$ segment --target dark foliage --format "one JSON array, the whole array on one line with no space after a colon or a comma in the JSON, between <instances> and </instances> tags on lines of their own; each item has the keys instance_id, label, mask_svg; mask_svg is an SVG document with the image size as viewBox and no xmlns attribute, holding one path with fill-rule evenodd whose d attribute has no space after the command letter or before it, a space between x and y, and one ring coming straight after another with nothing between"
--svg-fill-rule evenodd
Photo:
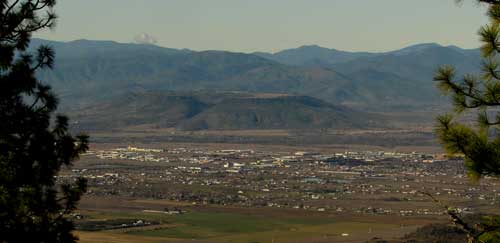
<instances>
[{"instance_id":1,"label":"dark foliage","mask_svg":"<svg viewBox=\"0 0 500 243\"><path fill-rule=\"evenodd\" d=\"M68 166L77 158L79 154L87 149L87 136L72 137L68 132L68 118L60 115L54 116L58 101L48 85L36 79L35 74L36 70L53 68L54 53L49 47L41 46L34 55L26 52L33 32L54 26L56 17L52 10L56 0L0 0L0 167L0 242L45 242L49 243L60 242L76 242L76 238L71 232L75 226L66 216L74 210L86 186L85 180L81 179L71 184L56 186L56 176L62 166Z\"/></svg>"},{"instance_id":2,"label":"dark foliage","mask_svg":"<svg viewBox=\"0 0 500 243\"><path fill-rule=\"evenodd\" d=\"M461 243L466 242L467 238L466 234L461 230L455 227L447 225L441 224L431 224L418 229L418 230L405 236L403 242L412 243L442 242L443 243Z\"/></svg>"}]
</instances>

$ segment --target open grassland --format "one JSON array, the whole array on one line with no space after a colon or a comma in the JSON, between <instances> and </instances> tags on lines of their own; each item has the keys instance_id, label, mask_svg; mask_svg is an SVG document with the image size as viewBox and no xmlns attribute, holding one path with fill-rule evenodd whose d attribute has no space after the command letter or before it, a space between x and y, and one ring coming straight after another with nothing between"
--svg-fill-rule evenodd
<instances>
[{"instance_id":1,"label":"open grassland","mask_svg":"<svg viewBox=\"0 0 500 243\"><path fill-rule=\"evenodd\" d=\"M123 203L114 210L94 210L82 211L87 220L100 221L122 219L140 219L159 222L159 226L148 226L129 229L92 232L78 232L81 242L86 243L109 242L114 243L143 242L147 243L166 242L180 243L187 242L239 243L290 242L362 242L375 237L385 236L383 238L399 237L426 223L426 219L407 219L399 218L389 220L383 217L346 217L328 214L323 215L316 213L307 214L302 212L295 213L291 210L246 209L217 207L184 207L188 212L178 215L169 215L161 213L147 213L131 209L120 211L119 207L127 207ZM154 202L158 202L156 206L165 205L160 201L153 201L149 203L138 201L130 201L134 208L141 204L145 208L156 208Z\"/></svg>"}]
</instances>

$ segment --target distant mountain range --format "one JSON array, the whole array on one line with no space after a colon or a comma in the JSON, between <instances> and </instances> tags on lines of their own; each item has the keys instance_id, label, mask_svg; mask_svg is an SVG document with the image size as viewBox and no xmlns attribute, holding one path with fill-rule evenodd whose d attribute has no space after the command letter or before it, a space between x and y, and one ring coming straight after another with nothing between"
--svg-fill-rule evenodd
<instances>
[{"instance_id":1,"label":"distant mountain range","mask_svg":"<svg viewBox=\"0 0 500 243\"><path fill-rule=\"evenodd\" d=\"M280 63L291 65L302 66L308 66L310 65L315 66L320 65L329 66L333 64L346 62L354 60L361 57L365 57L370 56L375 54L367 52L349 52L326 48L315 45L306 45L308 46L303 46L293 49L289 49L285 50L275 53L257 52L253 53L253 54L272 60L276 61Z\"/></svg>"},{"instance_id":2,"label":"distant mountain range","mask_svg":"<svg viewBox=\"0 0 500 243\"><path fill-rule=\"evenodd\" d=\"M268 99L263 103L253 99L239 100L217 105L185 97L167 101L163 109L153 112L161 115L163 110L169 117L162 126L172 125L187 129L216 128L260 128L291 127L300 128L306 126L291 122L259 120L257 114L264 111L260 106L279 114L284 99L290 107L307 99L315 99L328 105L318 110L307 106L307 118L295 117L299 120L319 126L333 126L341 123L318 118L315 114L333 112L335 118L342 117L332 111L331 104L342 110L391 111L396 109L405 111L445 105L432 79L438 65L449 64L455 66L462 73L479 72L481 62L479 49L468 50L453 46L442 46L435 44L421 44L386 53L348 52L314 46L305 46L276 53L237 53L222 51L196 51L165 48L151 45L117 43L110 41L97 41L81 40L69 42L58 42L34 39L30 49L46 43L56 50L56 70L38 72L39 77L52 85L69 107L90 112L96 104L109 104L98 109L95 114L106 113L105 108L125 114L112 104L126 104L125 96L138 98L137 94L150 92L161 93L183 92L228 93L234 92L286 94L288 98ZM246 107L248 114L239 113L237 107ZM138 111L133 116L148 117ZM234 111L225 119L215 119L227 116L228 111ZM235 116L249 120L240 122ZM282 117L278 120L294 119L288 117ZM351 124L358 124L351 119ZM357 115L348 117L361 117Z\"/></svg>"},{"instance_id":3,"label":"distant mountain range","mask_svg":"<svg viewBox=\"0 0 500 243\"><path fill-rule=\"evenodd\" d=\"M446 46L446 47L433 43L427 43L410 46L399 50L378 53L362 52L349 52L326 48L315 45L307 45L292 49L285 50L275 53L255 52L253 54L285 64L299 66L314 66L333 67L335 64L348 63L352 61L362 62L360 61L371 58L378 58L384 56L400 57L418 55L428 55L430 51L437 50L451 50L459 53L465 56L477 58L480 53L479 49L463 49L456 46Z\"/></svg>"}]
</instances>

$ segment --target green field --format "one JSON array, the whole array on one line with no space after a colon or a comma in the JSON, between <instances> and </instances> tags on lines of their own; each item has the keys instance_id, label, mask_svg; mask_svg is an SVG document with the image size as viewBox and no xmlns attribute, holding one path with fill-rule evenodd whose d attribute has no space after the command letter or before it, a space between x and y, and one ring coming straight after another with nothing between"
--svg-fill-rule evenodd
<instances>
[{"instance_id":1,"label":"green field","mask_svg":"<svg viewBox=\"0 0 500 243\"><path fill-rule=\"evenodd\" d=\"M133 242L139 239L143 242L174 242L183 242L187 240L197 242L215 242L219 243L230 242L236 243L279 242L307 242L312 239L324 239L328 242L337 239L345 239L349 242L356 242L360 240L366 240L382 234L391 235L393 231L399 235L410 228L402 229L398 223L380 222L367 220L362 222L338 220L331 217L305 216L297 216L292 214L284 216L265 215L242 213L214 212L190 212L180 215L172 215L149 213L99 213L93 212L88 215L90 220L142 219L159 221L164 227L158 227L153 229L145 227L123 232L111 231L92 232L92 233L81 232L82 242ZM118 241L104 240L111 236ZM340 236L344 233L350 236Z\"/></svg>"},{"instance_id":2,"label":"green field","mask_svg":"<svg viewBox=\"0 0 500 243\"><path fill-rule=\"evenodd\" d=\"M153 236L173 238L190 238L200 239L216 237L221 237L236 234L250 234L259 232L274 231L295 231L306 226L319 225L324 225L328 223L326 220L314 220L303 218L295 218L286 220L252 216L224 213L189 213L189 214L165 217L170 222L183 225L183 227L152 231L135 231L133 234L149 236Z\"/></svg>"}]
</instances>

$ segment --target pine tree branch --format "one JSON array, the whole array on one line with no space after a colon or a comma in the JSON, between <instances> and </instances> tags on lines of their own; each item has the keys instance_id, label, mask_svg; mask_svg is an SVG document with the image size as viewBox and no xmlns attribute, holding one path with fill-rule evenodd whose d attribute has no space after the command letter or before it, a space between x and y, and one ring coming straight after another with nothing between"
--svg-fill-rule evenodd
<instances>
[{"instance_id":1,"label":"pine tree branch","mask_svg":"<svg viewBox=\"0 0 500 243\"><path fill-rule=\"evenodd\" d=\"M438 204L445 209L446 215L447 213L450 217L453 224L454 224L464 231L467 235L468 241L469 243L478 242L484 242L479 239L479 237L485 233L484 231L479 231L478 233L478 230L471 226L462 219L460 214L458 213L456 209L449 206L445 204L431 194L432 193L421 191L417 191L420 193L428 197L433 201Z\"/></svg>"},{"instance_id":2,"label":"pine tree branch","mask_svg":"<svg viewBox=\"0 0 500 243\"><path fill-rule=\"evenodd\" d=\"M4 17L9 15L11 12L19 2L21 0L15 0L14 3L11 4L7 9L3 15Z\"/></svg>"}]
</instances>

